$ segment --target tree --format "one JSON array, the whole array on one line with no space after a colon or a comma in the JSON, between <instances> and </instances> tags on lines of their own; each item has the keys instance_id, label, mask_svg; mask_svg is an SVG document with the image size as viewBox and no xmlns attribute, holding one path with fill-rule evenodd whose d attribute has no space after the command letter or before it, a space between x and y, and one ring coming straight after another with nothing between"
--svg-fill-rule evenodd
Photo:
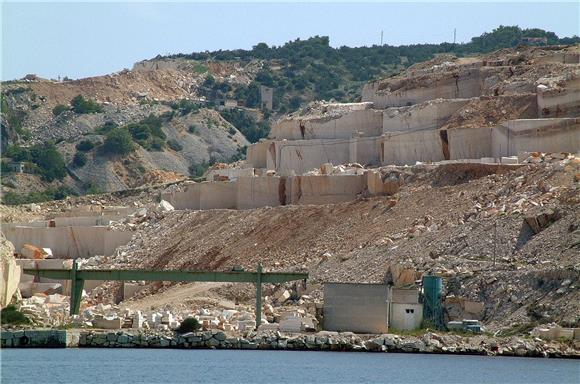
<instances>
[{"instance_id":1,"label":"tree","mask_svg":"<svg viewBox=\"0 0 580 384\"><path fill-rule=\"evenodd\" d=\"M56 105L53 109L52 112L54 116L58 116L69 109L70 108L65 105L59 104L60 105Z\"/></svg>"},{"instance_id":2,"label":"tree","mask_svg":"<svg viewBox=\"0 0 580 384\"><path fill-rule=\"evenodd\" d=\"M177 332L182 334L184 333L193 332L199 330L201 327L201 325L197 319L193 317L188 317L182 321L180 325L176 330Z\"/></svg>"},{"instance_id":3,"label":"tree","mask_svg":"<svg viewBox=\"0 0 580 384\"><path fill-rule=\"evenodd\" d=\"M76 149L83 152L87 152L94 148L94 143L90 140L87 139L80 142L76 145Z\"/></svg>"},{"instance_id":4,"label":"tree","mask_svg":"<svg viewBox=\"0 0 580 384\"><path fill-rule=\"evenodd\" d=\"M48 181L51 181L55 179L61 179L65 177L67 173L64 159L60 153L59 153L54 144L50 143L36 144L30 150L32 161L40 168L43 178Z\"/></svg>"},{"instance_id":5,"label":"tree","mask_svg":"<svg viewBox=\"0 0 580 384\"><path fill-rule=\"evenodd\" d=\"M73 158L73 160L72 162L75 167L82 167L86 164L87 160L87 157L85 153L83 152L76 152Z\"/></svg>"},{"instance_id":6,"label":"tree","mask_svg":"<svg viewBox=\"0 0 580 384\"><path fill-rule=\"evenodd\" d=\"M293 96L290 100L290 101L289 105L292 110L296 110L300 107L302 99L298 96Z\"/></svg>"},{"instance_id":7,"label":"tree","mask_svg":"<svg viewBox=\"0 0 580 384\"><path fill-rule=\"evenodd\" d=\"M260 90L258 85L256 82L252 82L248 87L246 93L246 97L245 104L247 107L254 108L259 106L260 104Z\"/></svg>"},{"instance_id":8,"label":"tree","mask_svg":"<svg viewBox=\"0 0 580 384\"><path fill-rule=\"evenodd\" d=\"M70 103L74 112L80 114L85 114L102 112L103 110L102 106L94 101L85 99L82 95L78 95L72 99Z\"/></svg>"},{"instance_id":9,"label":"tree","mask_svg":"<svg viewBox=\"0 0 580 384\"><path fill-rule=\"evenodd\" d=\"M113 128L107 135L104 143L103 148L105 152L115 154L126 155L135 150L134 145L130 134L127 129L119 128Z\"/></svg>"}]
</instances>

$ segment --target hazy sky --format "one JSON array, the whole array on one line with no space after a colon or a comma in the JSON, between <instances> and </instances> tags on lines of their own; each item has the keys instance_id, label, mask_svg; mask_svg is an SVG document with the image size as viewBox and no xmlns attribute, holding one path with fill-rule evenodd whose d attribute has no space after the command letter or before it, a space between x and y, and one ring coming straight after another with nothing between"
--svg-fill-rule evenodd
<instances>
[{"instance_id":1,"label":"hazy sky","mask_svg":"<svg viewBox=\"0 0 580 384\"><path fill-rule=\"evenodd\" d=\"M287 41L317 35L328 35L332 46L360 46L380 43L380 31L384 29L384 42L393 45L416 43L453 41L453 29L457 27L457 41L462 42L500 25L518 25L522 27L537 27L556 32L560 36L579 35L579 2L559 3L498 3L474 3L466 2L444 3L229 3L205 3L101 2L34 3L2 1L2 80L15 79L31 72L47 78L67 76L74 78L105 74L131 67L134 62L161 54L237 48L249 49L260 41L272 45L280 45Z\"/></svg>"}]
</instances>

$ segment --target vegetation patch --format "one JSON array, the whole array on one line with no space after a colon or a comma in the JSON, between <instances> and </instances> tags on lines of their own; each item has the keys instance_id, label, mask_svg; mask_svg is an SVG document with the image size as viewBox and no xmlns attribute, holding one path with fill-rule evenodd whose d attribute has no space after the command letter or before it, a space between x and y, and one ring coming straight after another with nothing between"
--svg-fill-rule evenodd
<instances>
[{"instance_id":1,"label":"vegetation patch","mask_svg":"<svg viewBox=\"0 0 580 384\"><path fill-rule=\"evenodd\" d=\"M103 111L103 107L95 101L89 99L85 99L82 95L78 95L72 99L70 103L73 111L79 114L83 114L98 113Z\"/></svg>"},{"instance_id":2,"label":"vegetation patch","mask_svg":"<svg viewBox=\"0 0 580 384\"><path fill-rule=\"evenodd\" d=\"M87 160L87 155L83 152L76 152L73 158L72 162L73 166L78 167L76 168L82 167L86 164Z\"/></svg>"},{"instance_id":3,"label":"vegetation patch","mask_svg":"<svg viewBox=\"0 0 580 384\"><path fill-rule=\"evenodd\" d=\"M33 192L26 194L19 194L12 192L7 192L2 195L2 203L8 205L16 205L42 202L54 200L61 200L69 196L77 196L76 192L65 186L61 186L54 188L49 188L41 192Z\"/></svg>"},{"instance_id":4,"label":"vegetation patch","mask_svg":"<svg viewBox=\"0 0 580 384\"><path fill-rule=\"evenodd\" d=\"M128 130L133 140L147 150L162 150L165 145L166 136L162 129L162 118L151 114L148 117L137 123L133 123L129 124L124 127Z\"/></svg>"},{"instance_id":5,"label":"vegetation patch","mask_svg":"<svg viewBox=\"0 0 580 384\"><path fill-rule=\"evenodd\" d=\"M9 305L0 311L0 320L3 325L24 325L32 323L24 314L17 310L17 308L13 305Z\"/></svg>"},{"instance_id":6,"label":"vegetation patch","mask_svg":"<svg viewBox=\"0 0 580 384\"><path fill-rule=\"evenodd\" d=\"M183 150L183 147L177 140L173 139L172 139L167 142L167 143L169 147L173 150L178 152L182 150Z\"/></svg>"},{"instance_id":7,"label":"vegetation patch","mask_svg":"<svg viewBox=\"0 0 580 384\"><path fill-rule=\"evenodd\" d=\"M88 140L83 140L76 145L76 149L83 152L87 152L93 149L95 145L92 141L87 139Z\"/></svg>"},{"instance_id":8,"label":"vegetation patch","mask_svg":"<svg viewBox=\"0 0 580 384\"><path fill-rule=\"evenodd\" d=\"M181 334L190 332L194 332L200 329L201 329L201 325L197 319L192 317L188 317L182 321L180 325L176 330L176 332Z\"/></svg>"},{"instance_id":9,"label":"vegetation patch","mask_svg":"<svg viewBox=\"0 0 580 384\"><path fill-rule=\"evenodd\" d=\"M59 104L60 105L56 105L52 110L52 112L54 116L58 116L65 112L66 110L67 112L70 108L65 105Z\"/></svg>"},{"instance_id":10,"label":"vegetation patch","mask_svg":"<svg viewBox=\"0 0 580 384\"><path fill-rule=\"evenodd\" d=\"M252 116L248 115L243 109L234 108L219 112L222 117L234 126L252 143L259 141L259 139L267 136L270 130L270 124L266 119L258 123Z\"/></svg>"},{"instance_id":11,"label":"vegetation patch","mask_svg":"<svg viewBox=\"0 0 580 384\"><path fill-rule=\"evenodd\" d=\"M51 181L57 179L61 179L65 177L67 173L64 159L58 151L53 143L49 142L27 147L22 147L18 145L9 146L5 154L6 156L17 162L24 161L29 161L35 164L43 178L47 181Z\"/></svg>"},{"instance_id":12,"label":"vegetation patch","mask_svg":"<svg viewBox=\"0 0 580 384\"><path fill-rule=\"evenodd\" d=\"M123 128L114 128L107 133L106 138L103 144L102 148L105 153L121 155L126 155L134 151L135 149L131 135L127 129Z\"/></svg>"}]
</instances>

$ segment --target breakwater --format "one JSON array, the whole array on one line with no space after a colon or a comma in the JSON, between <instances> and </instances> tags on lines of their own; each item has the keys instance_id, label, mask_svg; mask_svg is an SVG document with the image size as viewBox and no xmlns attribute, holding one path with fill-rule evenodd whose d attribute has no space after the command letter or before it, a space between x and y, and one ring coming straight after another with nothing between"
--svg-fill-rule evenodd
<instances>
[{"instance_id":1,"label":"breakwater","mask_svg":"<svg viewBox=\"0 0 580 384\"><path fill-rule=\"evenodd\" d=\"M1 348L76 348L156 348L201 349L205 348L226 349L324 351L352 351L456 354L503 356L553 357L580 358L577 342L548 341L537 338L510 337L498 338L484 335L464 336L442 333L429 332L419 336L406 336L390 334L378 335L359 335L349 332L322 332L306 334L283 334L279 332L250 332L244 335L232 335L217 330L185 333L180 335L170 332L136 331L76 330L3 330L1 334Z\"/></svg>"}]
</instances>

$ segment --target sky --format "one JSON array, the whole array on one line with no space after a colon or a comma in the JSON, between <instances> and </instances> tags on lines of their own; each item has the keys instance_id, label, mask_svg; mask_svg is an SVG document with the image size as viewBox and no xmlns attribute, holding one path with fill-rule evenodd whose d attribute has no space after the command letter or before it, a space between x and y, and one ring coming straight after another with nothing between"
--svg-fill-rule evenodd
<instances>
[{"instance_id":1,"label":"sky","mask_svg":"<svg viewBox=\"0 0 580 384\"><path fill-rule=\"evenodd\" d=\"M559 37L580 35L580 3L503 2L399 3L330 3L261 3L121 2L9 2L1 0L2 30L1 72L2 80L16 79L32 72L44 78L70 77L79 78L106 74L132 67L133 63L162 54L224 49L250 49L260 41L275 46L297 38L305 39L315 35L328 35L332 46L362 46L380 43L381 30L384 31L384 43L394 45L420 43L453 42L453 28L457 28L457 42L465 42L500 25L518 25L523 28L537 27L555 32Z\"/></svg>"}]
</instances>

